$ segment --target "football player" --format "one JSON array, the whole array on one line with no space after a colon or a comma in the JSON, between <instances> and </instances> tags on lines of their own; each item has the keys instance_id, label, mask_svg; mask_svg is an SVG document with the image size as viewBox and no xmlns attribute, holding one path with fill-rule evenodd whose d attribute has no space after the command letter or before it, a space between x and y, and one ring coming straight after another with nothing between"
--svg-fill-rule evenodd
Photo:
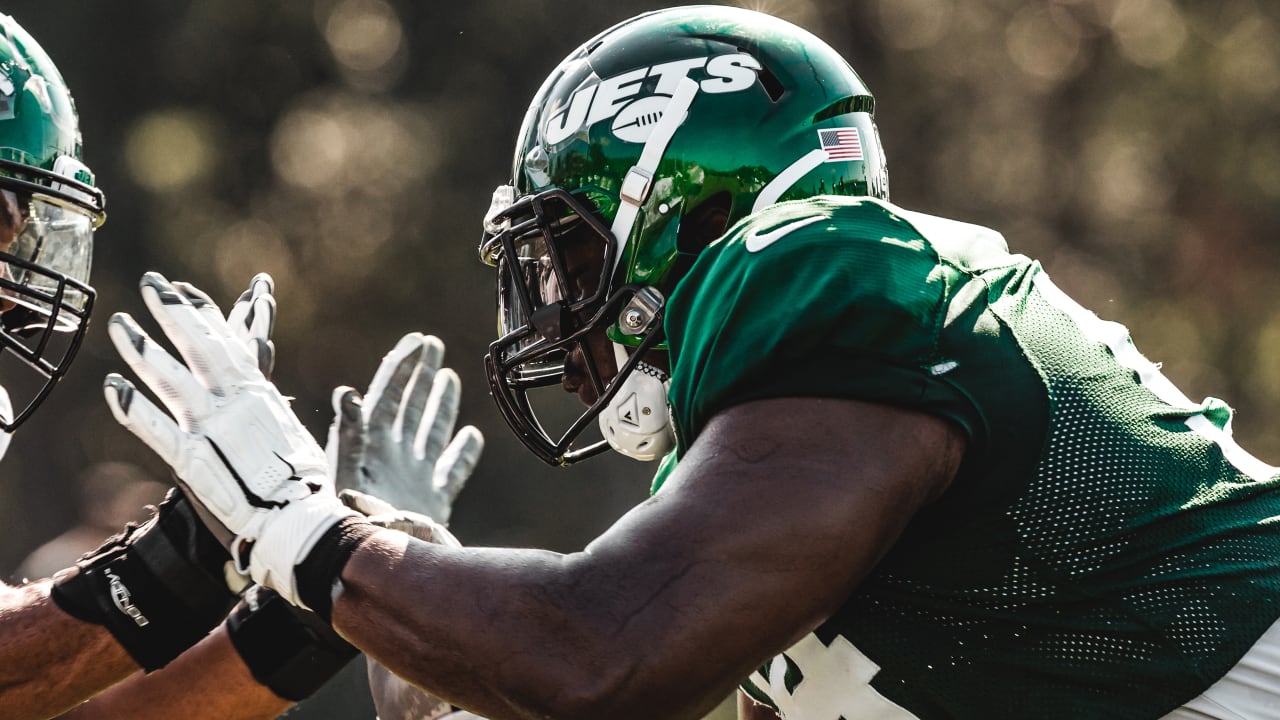
<instances>
[{"instance_id":1,"label":"football player","mask_svg":"<svg viewBox=\"0 0 1280 720\"><path fill-rule=\"evenodd\" d=\"M704 5L639 15L591 39L558 66L537 93L520 132L511 179L494 194L480 253L497 271L501 334L485 358L495 400L517 435L544 462L568 465L609 449L643 460L662 458L651 495L578 554L431 545L373 527L323 488L324 455L251 362L233 361L228 327L177 302L163 279L144 280L143 299L197 376L193 376L122 315L109 328L122 357L151 387L183 386L173 412L196 417L201 431L181 429L119 376L108 376L105 393L115 415L165 458L255 580L329 619L344 637L409 681L486 718L697 718L738 686L743 717L793 720L979 718L1272 718L1280 704L1280 474L1236 445L1222 401L1190 401L1135 349L1124 327L1099 319L1056 288L1037 262L1011 252L998 232L893 206L870 93L847 63L814 35L765 14ZM588 410L558 427L540 396L557 385L579 396Z\"/></svg>"},{"instance_id":2,"label":"football player","mask_svg":"<svg viewBox=\"0 0 1280 720\"><path fill-rule=\"evenodd\" d=\"M173 492L142 527L132 526L53 578L14 587L0 582L0 716L15 719L48 717L79 704L141 669L161 672L133 677L71 711L76 718L270 718L313 691L357 653L327 626L266 590L254 591L236 608L237 592L247 583L228 569L230 555L196 518L191 504ZM39 44L10 17L0 14L0 369L0 456L14 431L28 419L68 369L83 339L94 300L89 274L94 233L105 219L103 194L83 160L78 117L66 83ZM211 300L190 286L176 284L175 293L236 328L237 351L268 374L275 350L269 340L275 308L270 276L257 276L225 320ZM454 457L453 482L460 484L476 458L463 452ZM345 458L352 468L376 457L376 446L358 458ZM223 629L208 635L235 608Z\"/></svg>"}]
</instances>

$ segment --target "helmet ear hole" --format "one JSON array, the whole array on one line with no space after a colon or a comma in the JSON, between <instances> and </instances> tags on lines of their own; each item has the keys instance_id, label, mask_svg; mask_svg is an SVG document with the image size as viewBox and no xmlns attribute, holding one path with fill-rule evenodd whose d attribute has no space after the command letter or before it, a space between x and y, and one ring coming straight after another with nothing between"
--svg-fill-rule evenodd
<instances>
[{"instance_id":1,"label":"helmet ear hole","mask_svg":"<svg viewBox=\"0 0 1280 720\"><path fill-rule=\"evenodd\" d=\"M729 192L723 191L714 194L692 209L681 218L677 236L677 248L679 252L696 256L712 242L722 236L727 229L731 210L732 198Z\"/></svg>"}]
</instances>

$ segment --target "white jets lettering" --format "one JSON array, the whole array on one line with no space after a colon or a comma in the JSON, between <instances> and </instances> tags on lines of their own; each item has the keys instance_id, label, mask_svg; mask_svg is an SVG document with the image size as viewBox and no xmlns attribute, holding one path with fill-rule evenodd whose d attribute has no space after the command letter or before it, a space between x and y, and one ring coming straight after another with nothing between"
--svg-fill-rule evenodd
<instances>
[{"instance_id":1,"label":"white jets lettering","mask_svg":"<svg viewBox=\"0 0 1280 720\"><path fill-rule=\"evenodd\" d=\"M594 100L586 122L588 126L615 115L629 100L640 94L643 81L649 71L645 67L613 77L601 80L595 93Z\"/></svg>"},{"instance_id":2,"label":"white jets lettering","mask_svg":"<svg viewBox=\"0 0 1280 720\"><path fill-rule=\"evenodd\" d=\"M546 145L553 146L571 137L581 129L615 117L631 105L642 102L642 107L626 114L626 121L613 129L618 138L628 142L644 142L652 125L662 112L654 98L660 98L663 107L680 81L695 71L701 71L706 77L699 80L701 92L712 94L738 92L753 86L761 66L755 58L745 53L736 53L716 56L684 59L633 70L584 85L575 90L567 105L550 117L544 130L543 140Z\"/></svg>"}]
</instances>

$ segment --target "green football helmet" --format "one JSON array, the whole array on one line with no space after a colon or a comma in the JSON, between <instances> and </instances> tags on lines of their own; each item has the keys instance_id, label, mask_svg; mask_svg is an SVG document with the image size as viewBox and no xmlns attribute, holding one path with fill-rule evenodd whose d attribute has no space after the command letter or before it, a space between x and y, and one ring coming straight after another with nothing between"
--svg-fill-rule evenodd
<instances>
[{"instance_id":1,"label":"green football helmet","mask_svg":"<svg viewBox=\"0 0 1280 720\"><path fill-rule=\"evenodd\" d=\"M5 392L0 393L0 427L9 432L26 420L66 371L83 340L95 293L88 284L94 231L105 221L104 197L82 159L81 136L76 108L60 73L36 41L9 16L0 14L0 279L0 374Z\"/></svg>"},{"instance_id":2,"label":"green football helmet","mask_svg":"<svg viewBox=\"0 0 1280 720\"><path fill-rule=\"evenodd\" d=\"M660 457L672 444L662 371L642 359L666 348L662 328L663 305L701 250L737 221L773 203L823 194L889 196L886 166L873 116L874 99L848 63L820 39L791 24L758 12L722 6L694 6L651 12L621 23L587 42L562 62L541 86L524 120L515 153L511 181L495 191L479 250L483 261L498 268L499 339L488 350L486 365L493 395L503 415L527 447L549 464L569 464L611 447L639 460ZM563 380L565 357L576 348L585 355L597 399L581 416L559 419L532 395ZM606 383L585 337L605 326L613 345L618 375ZM580 438L596 418L603 437L591 442Z\"/></svg>"}]
</instances>

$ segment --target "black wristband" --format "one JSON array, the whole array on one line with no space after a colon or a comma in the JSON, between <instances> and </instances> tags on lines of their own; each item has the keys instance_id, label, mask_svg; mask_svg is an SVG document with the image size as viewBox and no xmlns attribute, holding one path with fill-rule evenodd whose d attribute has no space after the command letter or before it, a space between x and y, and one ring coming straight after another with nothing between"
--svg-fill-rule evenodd
<instances>
[{"instance_id":1,"label":"black wristband","mask_svg":"<svg viewBox=\"0 0 1280 720\"><path fill-rule=\"evenodd\" d=\"M291 605L271 589L253 586L228 618L228 635L237 652L255 679L281 698L297 702L307 698L343 668L359 651L344 640L323 620L316 614Z\"/></svg>"},{"instance_id":2,"label":"black wristband","mask_svg":"<svg viewBox=\"0 0 1280 720\"><path fill-rule=\"evenodd\" d=\"M224 618L238 597L226 586L223 569L229 555L196 518L190 504L177 492L172 490L150 520L140 526L129 524L122 533L107 540L100 548L84 556L76 565L55 575L51 598L65 612L81 620L105 626L140 667L149 672L162 667L200 640Z\"/></svg>"},{"instance_id":3,"label":"black wristband","mask_svg":"<svg viewBox=\"0 0 1280 720\"><path fill-rule=\"evenodd\" d=\"M302 563L296 566L295 579L298 596L304 604L327 622L332 622L332 607L334 587L352 553L379 528L366 522L365 517L352 515L340 521L325 532Z\"/></svg>"}]
</instances>

